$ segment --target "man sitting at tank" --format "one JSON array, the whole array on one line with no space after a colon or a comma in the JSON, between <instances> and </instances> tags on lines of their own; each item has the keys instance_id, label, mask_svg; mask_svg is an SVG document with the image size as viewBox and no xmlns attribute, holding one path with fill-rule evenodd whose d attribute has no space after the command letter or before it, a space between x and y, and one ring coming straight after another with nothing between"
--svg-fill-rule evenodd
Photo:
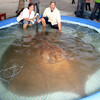
<instances>
[{"instance_id":1,"label":"man sitting at tank","mask_svg":"<svg viewBox=\"0 0 100 100\"><path fill-rule=\"evenodd\" d=\"M50 7L46 8L41 19L38 20L38 23L42 22L43 27L46 27L46 24L49 24L52 28L59 29L60 33L61 31L61 18L59 10L56 8L56 2L52 1L50 3Z\"/></svg>"},{"instance_id":2,"label":"man sitting at tank","mask_svg":"<svg viewBox=\"0 0 100 100\"><path fill-rule=\"evenodd\" d=\"M34 25L34 21L33 21L37 16L38 15L37 13L35 17L35 12L33 11L34 7L34 4L33 3L29 3L28 8L24 8L24 9L17 18L17 20L19 23L20 21L22 25L23 23L23 29L27 28L27 26L32 26L33 23Z\"/></svg>"}]
</instances>

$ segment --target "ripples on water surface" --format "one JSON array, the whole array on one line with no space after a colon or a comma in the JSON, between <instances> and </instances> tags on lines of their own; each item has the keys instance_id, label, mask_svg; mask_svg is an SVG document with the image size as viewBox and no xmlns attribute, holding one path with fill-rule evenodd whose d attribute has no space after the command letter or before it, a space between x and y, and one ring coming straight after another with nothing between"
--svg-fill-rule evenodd
<instances>
[{"instance_id":1,"label":"ripples on water surface","mask_svg":"<svg viewBox=\"0 0 100 100\"><path fill-rule=\"evenodd\" d=\"M0 66L1 72L0 70L0 75L5 86L10 88L8 89L17 94L29 96L46 94L49 93L60 91L64 91L69 92L80 94L81 96L85 96L85 92L84 90L86 82L92 74L96 72L100 67L100 34L93 30L75 25L62 23L62 34L60 35L57 30L52 29L48 27L44 30L42 30L42 26L40 24L39 27L39 31L37 35L36 30L35 31L36 26L29 28L25 31L23 31L19 25L13 26L6 29L4 29L0 30L0 48L2 48L2 50L0 53L4 52L3 56L1 58ZM9 46L5 51L5 53L3 50L4 46Z\"/></svg>"}]
</instances>

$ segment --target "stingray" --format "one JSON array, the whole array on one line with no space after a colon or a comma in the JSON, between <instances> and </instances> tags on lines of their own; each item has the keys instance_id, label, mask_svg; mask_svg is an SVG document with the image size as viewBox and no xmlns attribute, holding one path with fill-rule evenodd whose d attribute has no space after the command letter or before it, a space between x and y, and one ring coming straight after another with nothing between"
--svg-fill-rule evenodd
<instances>
[{"instance_id":1,"label":"stingray","mask_svg":"<svg viewBox=\"0 0 100 100\"><path fill-rule=\"evenodd\" d=\"M39 95L61 91L76 93L81 94L79 95L85 96L84 88L86 82L92 74L98 70L99 60L99 54L91 44L88 44L82 41L82 40L75 37L66 37L66 40L62 40L61 37L62 36L57 33L48 32L42 33L37 34L34 36L28 35L30 36L23 37L20 39L18 39L12 43L4 53L0 62L0 76L5 87L7 87L10 91L20 95L30 96Z\"/></svg>"}]
</instances>

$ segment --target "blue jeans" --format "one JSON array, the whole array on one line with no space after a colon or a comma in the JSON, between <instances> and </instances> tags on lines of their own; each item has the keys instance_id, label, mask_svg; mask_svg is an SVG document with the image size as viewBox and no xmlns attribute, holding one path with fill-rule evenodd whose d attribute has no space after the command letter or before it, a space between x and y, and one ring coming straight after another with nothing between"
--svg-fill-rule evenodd
<instances>
[{"instance_id":1,"label":"blue jeans","mask_svg":"<svg viewBox=\"0 0 100 100\"><path fill-rule=\"evenodd\" d=\"M86 0L78 0L78 2L76 14L77 17L83 17L85 5L86 5Z\"/></svg>"},{"instance_id":2,"label":"blue jeans","mask_svg":"<svg viewBox=\"0 0 100 100\"><path fill-rule=\"evenodd\" d=\"M21 24L31 24L33 23L27 20L22 20L18 23Z\"/></svg>"},{"instance_id":3,"label":"blue jeans","mask_svg":"<svg viewBox=\"0 0 100 100\"><path fill-rule=\"evenodd\" d=\"M94 19L96 15L95 15L98 10L99 10L97 17L97 20L100 19L100 3L96 3L95 1L95 5L92 13L90 19L93 20L94 20Z\"/></svg>"}]
</instances>

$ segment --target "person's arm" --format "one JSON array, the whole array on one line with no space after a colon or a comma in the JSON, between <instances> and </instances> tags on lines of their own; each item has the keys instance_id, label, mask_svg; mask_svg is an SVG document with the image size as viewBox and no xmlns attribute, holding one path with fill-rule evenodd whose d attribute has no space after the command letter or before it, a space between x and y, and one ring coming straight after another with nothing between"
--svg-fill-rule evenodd
<instances>
[{"instance_id":1,"label":"person's arm","mask_svg":"<svg viewBox=\"0 0 100 100\"><path fill-rule=\"evenodd\" d=\"M95 0L93 0L93 4L95 7Z\"/></svg>"},{"instance_id":2,"label":"person's arm","mask_svg":"<svg viewBox=\"0 0 100 100\"><path fill-rule=\"evenodd\" d=\"M34 20L37 16L35 16L31 19L29 20Z\"/></svg>"},{"instance_id":3,"label":"person's arm","mask_svg":"<svg viewBox=\"0 0 100 100\"><path fill-rule=\"evenodd\" d=\"M41 18L36 21L39 23L42 21L43 17L43 15Z\"/></svg>"},{"instance_id":4,"label":"person's arm","mask_svg":"<svg viewBox=\"0 0 100 100\"><path fill-rule=\"evenodd\" d=\"M37 16L39 16L38 12L34 17L34 13L31 13L33 17L31 19L23 17L25 18L22 19L30 21L34 20ZM25 14L25 13L24 12L24 14Z\"/></svg>"},{"instance_id":5,"label":"person's arm","mask_svg":"<svg viewBox=\"0 0 100 100\"><path fill-rule=\"evenodd\" d=\"M37 22L40 23L41 22L43 17L46 17L47 13L47 9L45 9L45 10L42 17L40 19L39 18Z\"/></svg>"},{"instance_id":6,"label":"person's arm","mask_svg":"<svg viewBox=\"0 0 100 100\"><path fill-rule=\"evenodd\" d=\"M57 15L57 20L59 32L62 32L61 27L61 19L60 12L58 12Z\"/></svg>"},{"instance_id":7,"label":"person's arm","mask_svg":"<svg viewBox=\"0 0 100 100\"><path fill-rule=\"evenodd\" d=\"M31 21L29 18L23 18L24 20Z\"/></svg>"},{"instance_id":8,"label":"person's arm","mask_svg":"<svg viewBox=\"0 0 100 100\"><path fill-rule=\"evenodd\" d=\"M59 32L62 32L61 27L61 22L59 22L58 25Z\"/></svg>"}]
</instances>

